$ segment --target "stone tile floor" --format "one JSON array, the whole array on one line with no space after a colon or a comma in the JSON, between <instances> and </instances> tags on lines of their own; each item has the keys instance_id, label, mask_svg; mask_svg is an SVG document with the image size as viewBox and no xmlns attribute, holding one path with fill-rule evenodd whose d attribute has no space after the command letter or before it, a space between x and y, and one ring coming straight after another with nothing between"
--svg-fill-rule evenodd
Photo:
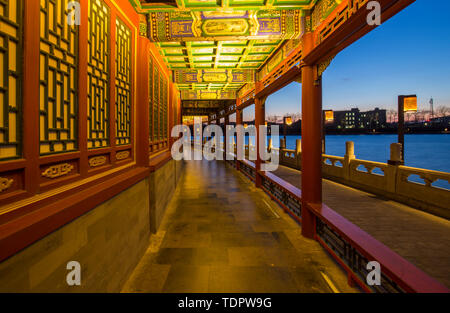
<instances>
[{"instance_id":1,"label":"stone tile floor","mask_svg":"<svg viewBox=\"0 0 450 313\"><path fill-rule=\"evenodd\" d=\"M338 213L405 258L422 270L450 288L450 221L415 209L397 202L384 199L371 194L324 179L323 184L323 202ZM284 166L280 166L274 174L296 187L301 188L301 172Z\"/></svg>"},{"instance_id":2,"label":"stone tile floor","mask_svg":"<svg viewBox=\"0 0 450 313\"><path fill-rule=\"evenodd\" d=\"M360 292L348 286L346 273L335 263L317 242L302 237L300 226L282 211L262 190L254 188L247 178L222 162L188 161L175 195L169 206L159 231L152 237L150 246L124 287L122 292L295 292L332 292L330 285L324 278L324 274L340 292Z\"/></svg>"}]
</instances>

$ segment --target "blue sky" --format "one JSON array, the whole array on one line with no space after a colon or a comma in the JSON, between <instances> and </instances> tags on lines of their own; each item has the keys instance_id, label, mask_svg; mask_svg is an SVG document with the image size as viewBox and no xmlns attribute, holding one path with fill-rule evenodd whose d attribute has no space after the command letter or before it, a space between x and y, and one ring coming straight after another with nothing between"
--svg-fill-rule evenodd
<instances>
[{"instance_id":1,"label":"blue sky","mask_svg":"<svg viewBox=\"0 0 450 313\"><path fill-rule=\"evenodd\" d=\"M323 108L336 110L349 109L353 107L358 107L363 110L377 107L389 109L395 109L398 94L417 94L419 108L428 108L430 96L434 98L435 107L442 105L450 106L450 0L417 0L416 2L338 54L323 75ZM266 103L266 115L282 115L301 111L301 84L293 83L269 97ZM244 119L253 119L253 106L244 111Z\"/></svg>"}]
</instances>

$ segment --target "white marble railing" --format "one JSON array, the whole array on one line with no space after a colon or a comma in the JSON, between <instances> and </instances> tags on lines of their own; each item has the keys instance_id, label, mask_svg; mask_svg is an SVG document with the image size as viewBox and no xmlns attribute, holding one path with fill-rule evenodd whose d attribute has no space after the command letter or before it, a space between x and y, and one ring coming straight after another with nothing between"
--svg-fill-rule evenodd
<instances>
[{"instance_id":1,"label":"white marble railing","mask_svg":"<svg viewBox=\"0 0 450 313\"><path fill-rule=\"evenodd\" d=\"M450 190L448 189L436 186L437 181L446 181L450 185L450 173L441 172L403 166L399 164L400 156L401 146L395 143L391 145L391 162L385 163L355 159L353 142L346 142L346 153L344 157L323 154L322 159L322 171L324 178L332 180L388 198L411 205L411 206L431 212L437 215L450 219ZM301 170L301 144L300 140L297 141L295 150L282 148L286 145L281 139L280 149L271 148L274 150L278 150L280 163L282 165ZM418 179L422 179L423 183L416 182Z\"/></svg>"}]
</instances>

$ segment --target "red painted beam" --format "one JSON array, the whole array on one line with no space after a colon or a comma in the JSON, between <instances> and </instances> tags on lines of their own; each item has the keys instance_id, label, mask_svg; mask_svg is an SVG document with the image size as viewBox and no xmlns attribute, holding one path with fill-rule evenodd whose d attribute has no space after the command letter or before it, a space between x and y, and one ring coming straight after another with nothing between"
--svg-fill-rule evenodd
<instances>
[{"instance_id":1,"label":"red painted beam","mask_svg":"<svg viewBox=\"0 0 450 313\"><path fill-rule=\"evenodd\" d=\"M301 69L296 66L294 66L279 77L272 83L269 85L265 87L256 94L255 97L261 98L266 97L275 92L281 89L289 84L301 75Z\"/></svg>"},{"instance_id":2,"label":"red painted beam","mask_svg":"<svg viewBox=\"0 0 450 313\"><path fill-rule=\"evenodd\" d=\"M366 8L366 6L363 6L338 28L327 38L308 53L303 53L303 62L306 64L315 64L326 58L334 55L341 51L351 44L359 39L369 32L379 26L372 26L367 24L367 16L369 12ZM381 19L382 23L401 11L416 0L379 0L382 14ZM322 30L330 16L315 30L315 37ZM344 1L341 5L345 5Z\"/></svg>"}]
</instances>

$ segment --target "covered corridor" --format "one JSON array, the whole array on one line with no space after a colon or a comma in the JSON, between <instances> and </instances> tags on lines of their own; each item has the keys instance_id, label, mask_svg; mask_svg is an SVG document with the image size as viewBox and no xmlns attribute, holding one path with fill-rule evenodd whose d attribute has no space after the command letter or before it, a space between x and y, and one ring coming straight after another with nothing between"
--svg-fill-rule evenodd
<instances>
[{"instance_id":1,"label":"covered corridor","mask_svg":"<svg viewBox=\"0 0 450 313\"><path fill-rule=\"evenodd\" d=\"M260 189L249 183L248 179L223 162L215 161L186 161L185 170L175 194L170 203L164 219L157 234L153 236L148 249L122 291L127 292L306 292L358 292L359 289L349 287L346 273L333 261L316 241L304 238L301 234L300 226L292 219Z\"/></svg>"},{"instance_id":2,"label":"covered corridor","mask_svg":"<svg viewBox=\"0 0 450 313\"><path fill-rule=\"evenodd\" d=\"M336 55L379 25L367 23L368 0L220 1L188 0L155 2L144 0L0 0L0 68L3 74L0 87L0 292L254 292L448 292L448 288L429 276L322 202L322 76ZM177 127L199 117L211 124L230 123L229 116L235 113L237 125L243 126L243 109L254 105L256 138L261 139L266 121L265 102L267 97L294 81L302 83L302 190L263 170L264 163L259 154L254 163L236 159L225 162L179 161L172 153L173 145L185 132L176 133ZM377 14L383 23L410 5L415 0L379 0ZM367 281L372 262L378 263L377 280ZM73 269L79 280L69 280Z\"/></svg>"}]
</instances>

